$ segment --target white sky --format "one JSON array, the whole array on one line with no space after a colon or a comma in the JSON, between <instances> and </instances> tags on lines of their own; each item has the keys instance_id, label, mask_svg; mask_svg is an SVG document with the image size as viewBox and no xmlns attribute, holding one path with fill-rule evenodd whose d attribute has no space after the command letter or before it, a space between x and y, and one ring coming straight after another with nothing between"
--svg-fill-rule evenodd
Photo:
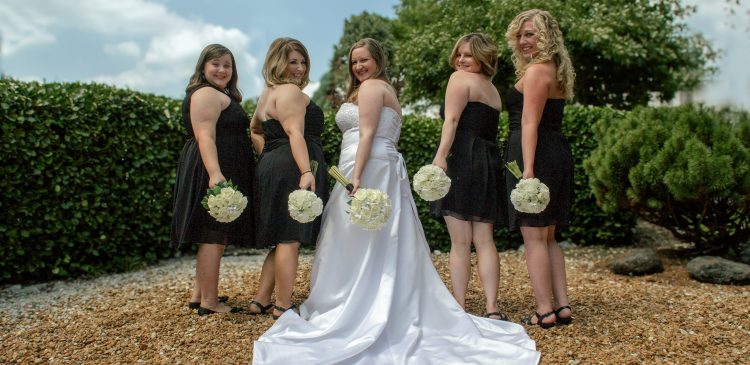
<instances>
[{"instance_id":1,"label":"white sky","mask_svg":"<svg viewBox=\"0 0 750 365\"><path fill-rule=\"evenodd\" d=\"M0 31L3 37L0 64L0 69L8 76L22 80L59 81L98 81L179 98L183 95L184 89L201 49L208 43L222 43L231 49L237 59L241 88L245 97L258 96L262 87L261 66L268 46L275 37L290 36L299 39L307 46L311 56L311 84L306 91L310 94L319 84L319 79L327 68L334 47L341 35L345 18L365 10L389 17L395 17L394 6L400 2L396 0L377 1L347 0L316 1L290 0L256 1L206 0L0 0ZM738 15L730 15L725 0L684 0L689 3L698 5L698 13L687 20L692 31L700 32L710 39L715 47L724 50L722 58L717 64L721 72L696 95L696 99L712 105L732 104L750 110L750 69L744 65L750 60L750 16L747 1L739 7Z\"/></svg>"}]
</instances>

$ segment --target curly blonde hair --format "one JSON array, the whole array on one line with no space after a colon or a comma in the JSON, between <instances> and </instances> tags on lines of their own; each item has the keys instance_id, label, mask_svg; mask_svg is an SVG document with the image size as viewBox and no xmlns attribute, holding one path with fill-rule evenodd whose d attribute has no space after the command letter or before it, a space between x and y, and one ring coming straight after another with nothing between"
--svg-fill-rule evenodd
<instances>
[{"instance_id":1,"label":"curly blonde hair","mask_svg":"<svg viewBox=\"0 0 750 365\"><path fill-rule=\"evenodd\" d=\"M513 51L512 58L517 80L521 78L531 64L553 61L557 67L556 79L559 90L563 92L566 99L572 99L574 95L573 87L575 80L575 72L569 55L564 43L563 35L558 22L548 11L537 9L531 9L518 14L509 25L505 35L508 47ZM537 47L540 52L530 60L523 56L518 43L518 35L523 24L530 20L538 35Z\"/></svg>"},{"instance_id":2,"label":"curly blonde hair","mask_svg":"<svg viewBox=\"0 0 750 365\"><path fill-rule=\"evenodd\" d=\"M481 73L491 78L494 76L497 65L497 57L498 53L497 48L493 40L488 35L481 33L470 33L461 37L455 44L449 56L449 65L455 69L455 64L459 50L459 47L465 43L468 43L472 53L472 56L481 64Z\"/></svg>"},{"instance_id":3,"label":"curly blonde hair","mask_svg":"<svg viewBox=\"0 0 750 365\"><path fill-rule=\"evenodd\" d=\"M297 85L302 90L309 82L309 75L311 67L310 60L307 49L301 42L295 39L286 37L274 39L269 48L262 71L266 86L272 86L289 83ZM294 51L299 52L305 59L307 66L305 73L300 81L296 81L286 76L286 72L289 59L289 54Z\"/></svg>"}]
</instances>

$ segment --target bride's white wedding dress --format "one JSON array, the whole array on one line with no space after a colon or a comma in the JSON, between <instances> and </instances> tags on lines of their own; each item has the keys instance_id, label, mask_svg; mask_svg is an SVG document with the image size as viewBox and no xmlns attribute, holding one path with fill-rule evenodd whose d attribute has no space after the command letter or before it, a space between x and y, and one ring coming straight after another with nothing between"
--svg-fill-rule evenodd
<instances>
[{"instance_id":1,"label":"bride's white wedding dress","mask_svg":"<svg viewBox=\"0 0 750 365\"><path fill-rule=\"evenodd\" d=\"M362 175L361 187L379 189L388 193L392 203L392 214L384 228L378 231L366 231L349 223L347 212L348 195L340 183L336 185L325 208L311 276L311 289L309 297L301 306L299 315L289 310L254 344L253 364L371 364L375 365L406 364L538 364L540 354L522 326L513 323L474 316L466 313L453 298L435 270L413 198L403 158L396 148L401 128L401 119L394 109L383 107L368 162ZM359 139L358 106L348 103L343 105L336 116L336 122L343 132L339 168L345 176L351 177Z\"/></svg>"}]
</instances>

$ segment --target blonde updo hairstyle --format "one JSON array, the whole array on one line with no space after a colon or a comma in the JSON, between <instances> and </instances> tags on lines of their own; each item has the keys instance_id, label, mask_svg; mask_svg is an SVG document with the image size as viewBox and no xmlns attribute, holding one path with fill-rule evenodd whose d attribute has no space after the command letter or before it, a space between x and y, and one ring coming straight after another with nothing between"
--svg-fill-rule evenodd
<instances>
[{"instance_id":1,"label":"blonde updo hairstyle","mask_svg":"<svg viewBox=\"0 0 750 365\"><path fill-rule=\"evenodd\" d=\"M562 32L557 21L549 12L538 9L531 9L518 14L509 25L505 35L508 47L513 51L512 60L515 68L516 80L522 78L529 66L536 63L553 62L557 67L556 79L559 89L564 95L566 99L572 99L574 95L573 89L575 78L575 73L567 50L565 46ZM530 20L538 35L537 47L539 51L537 55L530 59L525 58L520 50L518 36L523 24Z\"/></svg>"}]
</instances>

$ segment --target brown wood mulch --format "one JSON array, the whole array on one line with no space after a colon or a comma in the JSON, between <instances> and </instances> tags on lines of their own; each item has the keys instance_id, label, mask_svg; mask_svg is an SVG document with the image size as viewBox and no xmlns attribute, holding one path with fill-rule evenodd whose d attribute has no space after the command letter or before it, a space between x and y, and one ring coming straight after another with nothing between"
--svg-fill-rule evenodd
<instances>
[{"instance_id":1,"label":"brown wood mulch","mask_svg":"<svg viewBox=\"0 0 750 365\"><path fill-rule=\"evenodd\" d=\"M194 271L192 258L179 258L140 271L85 280L5 287L0 290L0 364L247 364L251 361L253 341L273 323L271 317L242 314L198 316L186 307ZM568 278L575 320L572 325L545 330L535 327L527 330L536 343L545 364L750 364L750 291L747 286L728 286L698 283L688 278L684 259L667 259L664 273L641 277L625 277L612 274L605 268L607 260L627 250L597 247L567 249ZM501 279L500 304L515 322L532 312L534 305L522 252L501 252ZM246 307L256 288L262 255L224 257L220 292L231 297L230 304ZM301 303L309 289L310 256L304 256L294 300ZM483 313L483 295L475 273L467 302L469 312ZM434 254L433 260L444 281L448 283L448 254Z\"/></svg>"}]
</instances>

